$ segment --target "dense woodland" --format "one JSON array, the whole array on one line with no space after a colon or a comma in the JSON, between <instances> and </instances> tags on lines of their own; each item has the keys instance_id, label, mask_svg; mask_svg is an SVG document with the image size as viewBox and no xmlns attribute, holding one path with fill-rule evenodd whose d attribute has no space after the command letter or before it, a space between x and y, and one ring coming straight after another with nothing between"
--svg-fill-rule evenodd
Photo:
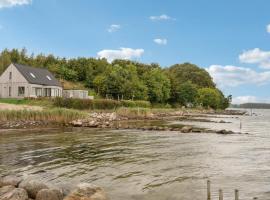
<instances>
[{"instance_id":1,"label":"dense woodland","mask_svg":"<svg viewBox=\"0 0 270 200\"><path fill-rule=\"evenodd\" d=\"M214 109L223 109L228 107L232 96L225 97L221 91L217 88L208 72L202 68L190 63L176 64L167 68L162 68L157 63L145 64L133 61L125 60L114 60L111 64L105 59L88 58L82 57L69 59L57 57L53 55L33 54L29 55L25 49L20 50L16 49L9 50L5 48L0 55L0 74L8 67L11 62L37 67L41 67L50 70L58 79L81 84L90 91L94 92L97 97L104 98L132 100L145 100L149 101L153 104L172 106L197 106L210 107Z\"/></svg>"}]
</instances>

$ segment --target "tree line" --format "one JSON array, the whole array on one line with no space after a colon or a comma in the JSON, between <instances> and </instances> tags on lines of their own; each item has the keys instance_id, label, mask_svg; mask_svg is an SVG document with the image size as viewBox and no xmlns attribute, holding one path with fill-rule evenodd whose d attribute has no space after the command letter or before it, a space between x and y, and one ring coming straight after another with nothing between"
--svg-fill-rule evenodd
<instances>
[{"instance_id":1,"label":"tree line","mask_svg":"<svg viewBox=\"0 0 270 200\"><path fill-rule=\"evenodd\" d=\"M88 58L82 57L68 59L54 56L53 54L47 55L42 54L34 55L35 54L28 55L26 48L21 50L15 49L4 49L0 55L0 73L2 73L12 62L37 67L45 68L52 72L58 79L81 83L90 90L95 91L96 95L105 98L132 100L146 100L154 104L196 107L194 106L210 107L214 109L225 109L230 105L231 96L225 97L223 93L217 88L208 72L204 69L190 63L176 64L169 67L163 68L157 63L146 64L134 61L126 60L114 60L111 64L105 59Z\"/></svg>"}]
</instances>

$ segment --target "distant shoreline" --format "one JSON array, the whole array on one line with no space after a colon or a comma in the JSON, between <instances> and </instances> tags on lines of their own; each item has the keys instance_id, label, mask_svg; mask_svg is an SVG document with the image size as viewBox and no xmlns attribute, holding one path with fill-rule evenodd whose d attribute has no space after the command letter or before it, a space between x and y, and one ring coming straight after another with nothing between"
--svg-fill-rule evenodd
<instances>
[{"instance_id":1,"label":"distant shoreline","mask_svg":"<svg viewBox=\"0 0 270 200\"><path fill-rule=\"evenodd\" d=\"M238 108L253 109L270 109L270 103L246 103L242 104L233 104L229 107L232 108Z\"/></svg>"}]
</instances>

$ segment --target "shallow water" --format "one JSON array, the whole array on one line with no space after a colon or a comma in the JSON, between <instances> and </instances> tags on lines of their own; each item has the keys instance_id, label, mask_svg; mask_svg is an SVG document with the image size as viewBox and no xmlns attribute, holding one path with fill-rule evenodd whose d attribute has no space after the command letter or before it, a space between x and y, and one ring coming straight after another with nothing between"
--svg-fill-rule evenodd
<instances>
[{"instance_id":1,"label":"shallow water","mask_svg":"<svg viewBox=\"0 0 270 200\"><path fill-rule=\"evenodd\" d=\"M224 118L210 118L214 120L222 120L232 122L224 124L200 122L185 122L202 127L219 129L223 128L240 131L240 118L242 123L242 132L247 132L251 134L231 135L205 134L180 134L176 132L143 131L131 130L121 130L109 131L89 129L57 130L46 130L6 131L0 132L0 173L14 172L26 176L30 175L55 184L66 183L75 184L81 182L89 182L104 187L112 200L141 199L162 200L166 199L170 200L179 199L187 200L206 199L206 179L212 179L212 194L216 197L219 187L224 190L225 199L232 199L234 188L240 189L240 199L252 199L255 195L261 199L270 199L270 111L262 110L253 110L259 116L243 116L239 118L224 116ZM183 123L181 122L173 121L169 123Z\"/></svg>"}]
</instances>

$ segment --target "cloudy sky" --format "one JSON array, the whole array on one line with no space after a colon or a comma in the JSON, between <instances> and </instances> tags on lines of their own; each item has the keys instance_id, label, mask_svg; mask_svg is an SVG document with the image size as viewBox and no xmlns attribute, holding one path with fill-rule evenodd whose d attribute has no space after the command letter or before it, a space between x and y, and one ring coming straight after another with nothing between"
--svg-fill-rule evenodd
<instances>
[{"instance_id":1,"label":"cloudy sky","mask_svg":"<svg viewBox=\"0 0 270 200\"><path fill-rule=\"evenodd\" d=\"M147 63L158 62L164 67L177 63L190 62L205 68L211 74L219 88L227 94L233 94L234 103L249 102L270 102L270 0L255 1L239 0L172 0L168 1L158 0L82 0L0 0L0 49L9 48L19 48L26 47L30 53L51 53L69 58L78 56L97 57L104 57L111 61L116 58L131 59Z\"/></svg>"}]
</instances>

